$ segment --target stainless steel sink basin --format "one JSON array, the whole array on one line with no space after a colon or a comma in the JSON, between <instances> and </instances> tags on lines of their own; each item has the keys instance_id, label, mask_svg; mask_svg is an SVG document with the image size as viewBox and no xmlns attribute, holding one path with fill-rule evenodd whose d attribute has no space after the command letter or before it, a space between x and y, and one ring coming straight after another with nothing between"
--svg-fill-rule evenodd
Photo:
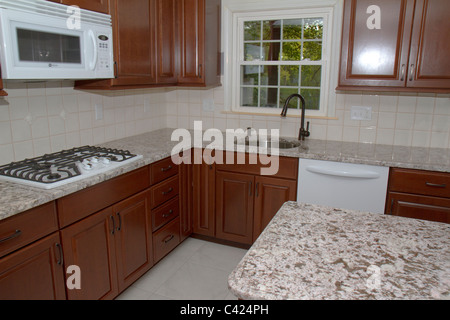
<instances>
[{"instance_id":1,"label":"stainless steel sink basin","mask_svg":"<svg viewBox=\"0 0 450 320\"><path fill-rule=\"evenodd\" d=\"M255 141L250 140L247 138L244 140L237 140L236 139L235 144L239 145L252 146L256 146L266 148L272 148L272 143L270 139L264 140L260 140L258 139L255 145ZM296 148L300 146L301 146L301 141L293 140L288 140L281 138L279 139L278 148L281 149L289 149Z\"/></svg>"}]
</instances>

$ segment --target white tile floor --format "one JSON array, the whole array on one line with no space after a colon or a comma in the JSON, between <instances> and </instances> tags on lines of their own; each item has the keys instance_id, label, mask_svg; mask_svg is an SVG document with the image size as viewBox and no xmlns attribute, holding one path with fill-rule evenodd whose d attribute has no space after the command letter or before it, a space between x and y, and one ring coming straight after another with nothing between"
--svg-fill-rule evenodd
<instances>
[{"instance_id":1,"label":"white tile floor","mask_svg":"<svg viewBox=\"0 0 450 320\"><path fill-rule=\"evenodd\" d=\"M228 290L227 278L248 250L218 244L192 238L188 238L158 263L131 286L115 299L122 300L233 300L237 298Z\"/></svg>"}]
</instances>

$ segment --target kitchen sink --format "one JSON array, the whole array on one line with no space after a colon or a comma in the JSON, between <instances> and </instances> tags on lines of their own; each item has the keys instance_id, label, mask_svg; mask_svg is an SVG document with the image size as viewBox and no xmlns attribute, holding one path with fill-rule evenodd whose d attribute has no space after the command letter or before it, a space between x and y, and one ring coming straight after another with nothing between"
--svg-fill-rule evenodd
<instances>
[{"instance_id":1,"label":"kitchen sink","mask_svg":"<svg viewBox=\"0 0 450 320\"><path fill-rule=\"evenodd\" d=\"M259 139L256 141L251 140L247 138L244 139L246 140L240 139L242 140L235 140L235 144L239 145L252 146L256 146L266 148L270 148L272 147L272 143L270 139L269 138L262 140ZM301 141L295 140L289 140L281 138L279 139L278 148L281 149L289 149L296 148L301 146Z\"/></svg>"}]
</instances>

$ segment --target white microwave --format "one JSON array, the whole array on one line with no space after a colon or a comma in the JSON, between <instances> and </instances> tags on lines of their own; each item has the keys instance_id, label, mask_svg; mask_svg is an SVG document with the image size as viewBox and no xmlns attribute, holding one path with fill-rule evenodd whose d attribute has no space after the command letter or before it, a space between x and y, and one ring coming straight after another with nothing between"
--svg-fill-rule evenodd
<instances>
[{"instance_id":1,"label":"white microwave","mask_svg":"<svg viewBox=\"0 0 450 320\"><path fill-rule=\"evenodd\" d=\"M0 0L0 45L1 75L3 79L31 80L36 79L91 79L114 78L113 46L112 35L111 16L99 13L81 9L75 6L68 6L41 0Z\"/></svg>"}]
</instances>

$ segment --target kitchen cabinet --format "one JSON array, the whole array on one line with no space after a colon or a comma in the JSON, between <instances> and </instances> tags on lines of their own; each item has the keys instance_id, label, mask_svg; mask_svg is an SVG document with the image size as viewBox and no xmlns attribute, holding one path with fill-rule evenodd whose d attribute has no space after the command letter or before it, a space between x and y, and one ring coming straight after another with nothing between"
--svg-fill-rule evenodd
<instances>
[{"instance_id":1,"label":"kitchen cabinet","mask_svg":"<svg viewBox=\"0 0 450 320\"><path fill-rule=\"evenodd\" d=\"M246 174L219 171L216 175L216 237L220 239L246 244L252 244L253 222L254 194L254 176Z\"/></svg>"},{"instance_id":2,"label":"kitchen cabinet","mask_svg":"<svg viewBox=\"0 0 450 320\"><path fill-rule=\"evenodd\" d=\"M215 238L250 245L254 242L283 204L287 201L296 201L297 192L298 159L292 158L279 157L271 159L279 161L279 171L272 176L261 175L261 168L266 167L259 161L254 164L250 164L251 155L225 152L224 159L234 158L234 164L216 164L215 222ZM245 163L240 163L238 159L244 159Z\"/></svg>"},{"instance_id":3,"label":"kitchen cabinet","mask_svg":"<svg viewBox=\"0 0 450 320\"><path fill-rule=\"evenodd\" d=\"M176 83L175 44L175 4L173 0L111 0L110 4L113 30L115 69L115 78L103 80L82 80L74 82L77 89L107 89L105 90L147 87L155 85L172 83Z\"/></svg>"},{"instance_id":4,"label":"kitchen cabinet","mask_svg":"<svg viewBox=\"0 0 450 320\"><path fill-rule=\"evenodd\" d=\"M297 180L292 180L282 179L265 176L255 176L255 200L253 234L253 242L255 241L272 219L284 203L288 201L296 200Z\"/></svg>"},{"instance_id":5,"label":"kitchen cabinet","mask_svg":"<svg viewBox=\"0 0 450 320\"><path fill-rule=\"evenodd\" d=\"M50 202L41 206L0 221L0 299L16 299L25 300L44 299L48 300L59 299L65 299L65 293L64 272L62 263L63 259L58 231L58 222L54 202Z\"/></svg>"},{"instance_id":6,"label":"kitchen cabinet","mask_svg":"<svg viewBox=\"0 0 450 320\"><path fill-rule=\"evenodd\" d=\"M109 0L47 0L54 2L67 5L76 5L83 9L109 14Z\"/></svg>"},{"instance_id":7,"label":"kitchen cabinet","mask_svg":"<svg viewBox=\"0 0 450 320\"><path fill-rule=\"evenodd\" d=\"M450 2L446 0L380 0L375 3L369 0L346 0L344 6L343 31L341 50L341 60L338 90L412 91L417 92L450 92L450 68L446 52L450 51L450 22L446 14L450 9Z\"/></svg>"},{"instance_id":8,"label":"kitchen cabinet","mask_svg":"<svg viewBox=\"0 0 450 320\"><path fill-rule=\"evenodd\" d=\"M80 89L103 89L107 90L143 88L157 86L187 85L192 86L206 86L219 85L220 79L220 0L110 0L110 12L113 23L113 34L115 61L115 78L103 80L81 80L75 82L75 88Z\"/></svg>"},{"instance_id":9,"label":"kitchen cabinet","mask_svg":"<svg viewBox=\"0 0 450 320\"><path fill-rule=\"evenodd\" d=\"M153 250L154 262L156 263L176 247L185 237L181 237L182 228L180 222L186 223L191 218L184 216L190 212L182 210L180 200L187 195L179 192L185 190L180 182L180 167L172 163L171 156L151 165L151 187L149 192L151 196L151 207L153 238ZM189 229L189 226L183 224L183 229Z\"/></svg>"},{"instance_id":10,"label":"kitchen cabinet","mask_svg":"<svg viewBox=\"0 0 450 320\"><path fill-rule=\"evenodd\" d=\"M180 197L179 203L180 217L180 241L183 241L193 233L193 218L192 220L193 212L193 172L191 164L182 163L179 166ZM188 157L192 158L190 151Z\"/></svg>"},{"instance_id":11,"label":"kitchen cabinet","mask_svg":"<svg viewBox=\"0 0 450 320\"><path fill-rule=\"evenodd\" d=\"M149 209L149 194L147 190L119 203L70 226L61 231L66 265L76 265L80 267L82 281L80 290L68 290L67 294L69 300L78 299L88 300L107 299L112 299L143 274L150 269L153 264L151 228Z\"/></svg>"},{"instance_id":12,"label":"kitchen cabinet","mask_svg":"<svg viewBox=\"0 0 450 320\"><path fill-rule=\"evenodd\" d=\"M62 230L61 233L65 263L67 265L76 265L80 268L81 274L81 290L67 290L67 298L70 300L88 300L111 299L118 295L116 251L114 237L115 229L114 214L112 206L79 222Z\"/></svg>"},{"instance_id":13,"label":"kitchen cabinet","mask_svg":"<svg viewBox=\"0 0 450 320\"><path fill-rule=\"evenodd\" d=\"M215 163L209 164L202 159L202 149L194 149L194 156L198 159L192 163L193 197L192 212L193 228L193 233L205 236L214 237L215 235Z\"/></svg>"},{"instance_id":14,"label":"kitchen cabinet","mask_svg":"<svg viewBox=\"0 0 450 320\"><path fill-rule=\"evenodd\" d=\"M419 219L450 223L450 173L433 172L409 169L391 168L388 189L386 208L386 214L401 216Z\"/></svg>"},{"instance_id":15,"label":"kitchen cabinet","mask_svg":"<svg viewBox=\"0 0 450 320\"><path fill-rule=\"evenodd\" d=\"M178 85L201 86L210 86L220 84L220 79L221 67L220 63L221 33L220 27L221 9L221 4L220 0L178 0L178 25L180 68L178 79Z\"/></svg>"},{"instance_id":16,"label":"kitchen cabinet","mask_svg":"<svg viewBox=\"0 0 450 320\"><path fill-rule=\"evenodd\" d=\"M1 259L0 260L0 300L62 300L66 299L65 288L64 273L60 248L61 248L59 234L56 232L15 252Z\"/></svg>"}]
</instances>

